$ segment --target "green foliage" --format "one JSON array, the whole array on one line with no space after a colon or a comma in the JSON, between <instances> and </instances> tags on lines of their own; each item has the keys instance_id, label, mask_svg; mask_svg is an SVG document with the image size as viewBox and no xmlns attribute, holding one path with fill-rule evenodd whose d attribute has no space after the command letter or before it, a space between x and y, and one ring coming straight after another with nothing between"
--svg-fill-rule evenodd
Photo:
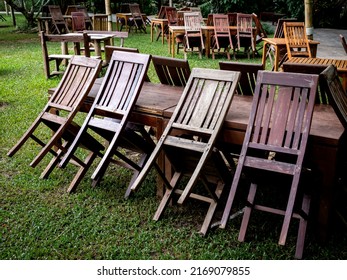
<instances>
[{"instance_id":1,"label":"green foliage","mask_svg":"<svg viewBox=\"0 0 347 280\"><path fill-rule=\"evenodd\" d=\"M96 188L91 187L89 179L93 168L87 174L74 194L68 195L66 189L77 169L71 164L64 169L56 169L46 181L39 178L40 173L49 160L49 156L37 168L32 168L28 165L38 151L38 146L29 140L13 158L6 157L7 152L21 136L47 102L47 89L58 86L59 78L45 80L40 43L37 34L29 34L19 33L11 28L1 27L0 32L1 58L0 69L0 238L0 259L80 259L198 259L216 260L221 259L292 259L294 255L297 223L293 223L287 244L282 246L277 245L278 237L279 219L269 219L261 215L255 215L248 233L248 241L243 243L237 241L240 219L231 220L226 230L214 229L205 238L197 234L206 210L206 205L192 201L182 207L175 205L169 206L161 221L155 223L152 219L159 202L156 196L156 177L153 171L138 192L127 201L123 197L127 183L130 179L130 173L116 166L110 166L101 184ZM306 259L347 259L346 249L347 243L345 230L336 231L331 228L332 236L326 246L319 246L314 238L314 229L310 223L305 254ZM140 52L165 56L169 56L167 42L163 46L160 41L151 42L149 33L131 33L125 41L125 46L139 48ZM218 61L226 59L220 56L215 60L205 58L199 59L197 54L188 55L190 67L218 68ZM153 82L159 82L151 65L148 75ZM260 57L248 61L259 63ZM57 44L55 51L60 51L60 45ZM179 59L184 57L180 50ZM249 60L243 58L239 58L244 62ZM24 21L23 16L17 20ZM48 136L48 132L40 131Z\"/></svg>"}]
</instances>

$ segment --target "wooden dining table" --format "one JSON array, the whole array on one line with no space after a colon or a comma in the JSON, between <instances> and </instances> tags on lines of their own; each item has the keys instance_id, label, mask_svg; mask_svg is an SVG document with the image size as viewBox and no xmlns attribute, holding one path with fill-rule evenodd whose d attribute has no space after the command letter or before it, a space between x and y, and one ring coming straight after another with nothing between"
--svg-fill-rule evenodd
<instances>
[{"instance_id":1,"label":"wooden dining table","mask_svg":"<svg viewBox=\"0 0 347 280\"><path fill-rule=\"evenodd\" d=\"M313 196L317 206L313 211L316 223L318 236L319 240L326 240L328 232L331 212L333 205L333 197L336 187L337 173L339 158L339 151L343 141L344 129L333 109L330 105L318 104L315 106L306 155L309 160L318 171L319 178L313 187L314 192ZM148 82L144 82L142 89L130 118L130 121L153 127L156 132L155 137L159 139L179 100L183 91L183 87L178 87ZM224 152L228 152L228 147L235 145L242 146L252 104L252 96L235 95L233 99L218 140L219 145L224 146ZM94 84L84 105L81 110L88 111L101 85L102 78L99 78ZM158 196L162 196L164 189L162 184L158 184L157 189ZM164 157L160 157L159 162L162 167L165 162ZM49 93L53 92L51 89Z\"/></svg>"}]
</instances>

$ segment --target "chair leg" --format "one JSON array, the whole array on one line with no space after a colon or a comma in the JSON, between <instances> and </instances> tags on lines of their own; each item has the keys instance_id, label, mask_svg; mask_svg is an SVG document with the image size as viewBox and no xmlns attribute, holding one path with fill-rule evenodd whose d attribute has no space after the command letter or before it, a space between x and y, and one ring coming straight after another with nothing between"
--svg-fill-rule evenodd
<instances>
[{"instance_id":1,"label":"chair leg","mask_svg":"<svg viewBox=\"0 0 347 280\"><path fill-rule=\"evenodd\" d=\"M241 242L243 242L245 238L245 236L248 226L250 218L251 213L253 209L254 198L255 198L257 188L257 184L251 183L249 192L247 200L247 204L244 210L244 212L239 234L238 239Z\"/></svg>"},{"instance_id":2,"label":"chair leg","mask_svg":"<svg viewBox=\"0 0 347 280\"><path fill-rule=\"evenodd\" d=\"M140 171L143 167L147 160L149 156L148 154L143 154L140 159L138 163L138 165L141 169L139 171L135 170L134 171L132 177L125 193L125 198L128 198L132 192L131 188L133 183L136 179L137 178Z\"/></svg>"},{"instance_id":3,"label":"chair leg","mask_svg":"<svg viewBox=\"0 0 347 280\"><path fill-rule=\"evenodd\" d=\"M302 205L302 209L303 213L301 218L300 218L298 234L296 247L295 258L300 259L302 259L304 246L305 239L307 226L307 221L310 208L310 203L311 199L310 195L304 194L303 199Z\"/></svg>"}]
</instances>

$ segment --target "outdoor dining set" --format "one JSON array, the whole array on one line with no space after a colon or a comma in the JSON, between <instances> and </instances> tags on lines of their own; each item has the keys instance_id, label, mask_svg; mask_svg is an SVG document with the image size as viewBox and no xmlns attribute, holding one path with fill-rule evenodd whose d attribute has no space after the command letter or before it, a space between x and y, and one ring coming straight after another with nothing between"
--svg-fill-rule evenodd
<instances>
[{"instance_id":1,"label":"outdoor dining set","mask_svg":"<svg viewBox=\"0 0 347 280\"><path fill-rule=\"evenodd\" d=\"M222 48L229 61L237 48L246 45L246 52L258 53L257 34L263 41L263 60L261 64L226 61L219 61L219 69L190 68L188 60L141 53L137 49L124 47L124 40L128 35L127 18L119 18L126 31L88 30L85 11L76 12L83 20L82 26L73 11L70 23L74 32L58 31L69 28L64 19L63 29L57 26L53 16L55 7L50 7L55 34L41 30L40 35L47 78L59 73L59 66L65 58L69 61L58 86L49 90L49 100L33 123L8 153L12 158L30 138L42 147L30 164L34 168L50 153L51 160L40 176L46 179L56 167L67 168L68 164L76 165L78 169L67 190L74 192L89 170L97 163L91 177L93 186L100 184L110 164L115 164L129 170L132 175L124 196L135 195L154 167L158 174L157 193L161 200L153 218L159 220L167 207L175 207L174 203L184 204L189 200L198 200L208 205L200 230L204 236L214 223L223 229L239 214L242 218L238 240L244 242L253 209L284 216L278 243L285 245L292 219L299 219L295 257L301 259L303 255L307 223L313 215L320 238L326 238L333 195L341 164L344 132L347 127L347 63L339 61L323 61L314 57L318 42L307 39L304 24L292 19L278 21L274 38L268 38L254 14L212 14L205 23L198 10L179 13L170 7L162 7L157 19L151 19L151 39L156 28L158 38L168 38L170 53L174 56L176 44L183 43L184 53L197 48L200 55L219 55ZM76 53L86 55L49 54L46 44L49 40L63 43L75 42ZM161 83L152 83L146 74L151 62ZM52 131L49 139L43 139L35 130L43 126ZM284 198L283 205L276 205L279 200L272 197L272 186ZM101 59L101 38L108 41L104 49L105 60ZM271 59L274 71L265 71L266 59ZM114 37L123 39L121 46L115 46L111 41ZM82 125L74 121L81 112L85 113ZM50 71L49 60L56 60L56 72ZM105 74L100 78L102 68L106 69ZM239 190L249 186L246 193ZM89 54L95 50L95 58ZM258 198L257 191L263 194ZM222 215L216 215L219 209Z\"/></svg>"}]
</instances>

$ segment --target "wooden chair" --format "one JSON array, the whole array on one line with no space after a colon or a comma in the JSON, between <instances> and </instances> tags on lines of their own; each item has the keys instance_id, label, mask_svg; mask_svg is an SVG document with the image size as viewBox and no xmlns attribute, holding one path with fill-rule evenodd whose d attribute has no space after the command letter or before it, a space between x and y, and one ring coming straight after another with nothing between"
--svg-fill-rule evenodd
<instances>
[{"instance_id":1,"label":"wooden chair","mask_svg":"<svg viewBox=\"0 0 347 280\"><path fill-rule=\"evenodd\" d=\"M238 71L241 73L240 79L237 87L236 92L239 95L253 95L254 93L257 76L258 71L263 70L264 70L264 68L262 64L249 63L233 62L226 62L220 61L219 63L219 67L221 70Z\"/></svg>"},{"instance_id":2,"label":"wooden chair","mask_svg":"<svg viewBox=\"0 0 347 280\"><path fill-rule=\"evenodd\" d=\"M347 53L347 45L345 37L341 34L339 36L343 47L345 51L346 55Z\"/></svg>"},{"instance_id":3,"label":"wooden chair","mask_svg":"<svg viewBox=\"0 0 347 280\"><path fill-rule=\"evenodd\" d=\"M156 40L158 41L158 40L163 32L165 33L163 34L167 34L167 27L166 25L162 27L159 23L158 25L155 26L155 27L157 31L157 36ZM166 8L170 6L161 6L157 16L158 19L166 19Z\"/></svg>"},{"instance_id":4,"label":"wooden chair","mask_svg":"<svg viewBox=\"0 0 347 280\"><path fill-rule=\"evenodd\" d=\"M143 33L147 33L146 30L146 24L143 18L142 12L141 12L139 4L135 4L129 4L130 13L132 14L132 18L131 18L129 23L128 24L130 27L129 32L131 31L131 27L135 27L137 32L137 30L139 30L145 32Z\"/></svg>"},{"instance_id":5,"label":"wooden chair","mask_svg":"<svg viewBox=\"0 0 347 280\"><path fill-rule=\"evenodd\" d=\"M51 33L55 33L60 34L69 33L69 29L67 24L62 13L60 6L54 5L48 5L48 7L52 20L52 25L53 31L52 29Z\"/></svg>"},{"instance_id":6,"label":"wooden chair","mask_svg":"<svg viewBox=\"0 0 347 280\"><path fill-rule=\"evenodd\" d=\"M274 38L284 38L284 34L283 23L286 22L295 22L298 20L295 18L280 18L282 19L278 19L277 25L275 30L274 33ZM274 46L270 45L267 52L266 57L269 57L270 61L274 68L275 53L275 50ZM279 49L280 61L279 66L281 66L286 59L288 57L286 56L287 50L286 46L284 47Z\"/></svg>"},{"instance_id":7,"label":"wooden chair","mask_svg":"<svg viewBox=\"0 0 347 280\"><path fill-rule=\"evenodd\" d=\"M322 83L323 83L322 79L323 79L322 75L320 75L326 68L328 66L323 65L307 64L284 63L282 67L284 72L302 73L319 75L319 78L318 91L316 95L316 104L329 104L328 96L327 95L326 90Z\"/></svg>"},{"instance_id":8,"label":"wooden chair","mask_svg":"<svg viewBox=\"0 0 347 280\"><path fill-rule=\"evenodd\" d=\"M58 86L46 105L36 119L16 144L6 155L12 157L23 145L30 138L43 147L30 164L31 167L36 167L45 156L49 153L53 154L53 158L41 175L42 178L46 178L54 168L77 134L79 127L74 121L76 115L79 111L101 69L101 60L97 59L78 56L73 56ZM96 153L103 147L87 135L83 140L82 144L91 149ZM43 134L36 130L44 125L53 132L49 140L45 143L47 134ZM61 113L59 115L55 114L57 110Z\"/></svg>"},{"instance_id":9,"label":"wooden chair","mask_svg":"<svg viewBox=\"0 0 347 280\"><path fill-rule=\"evenodd\" d=\"M199 57L202 58L202 51L204 48L204 41L201 26L201 17L199 13L200 12L195 12L191 13L185 13L184 16L185 31L184 44L184 52L185 60L187 57L187 53L188 51L193 52L194 48L198 48Z\"/></svg>"},{"instance_id":10,"label":"wooden chair","mask_svg":"<svg viewBox=\"0 0 347 280\"><path fill-rule=\"evenodd\" d=\"M242 48L244 48L244 52L247 53L248 58L250 58L250 50L252 50L253 57L254 57L255 49L255 42L253 32L253 18L251 14L249 14L237 13L237 32L236 39L237 43L235 49L239 50L238 51Z\"/></svg>"},{"instance_id":11,"label":"wooden chair","mask_svg":"<svg viewBox=\"0 0 347 280\"><path fill-rule=\"evenodd\" d=\"M108 19L107 15L101 14L94 14L92 18L93 26L93 30L102 31L108 31Z\"/></svg>"},{"instance_id":12,"label":"wooden chair","mask_svg":"<svg viewBox=\"0 0 347 280\"><path fill-rule=\"evenodd\" d=\"M287 53L288 59L291 59L293 57L307 57L311 58L312 57L310 48L308 40L306 35L305 24L304 22L284 22L283 24L286 43Z\"/></svg>"},{"instance_id":13,"label":"wooden chair","mask_svg":"<svg viewBox=\"0 0 347 280\"><path fill-rule=\"evenodd\" d=\"M160 83L175 86L185 86L189 78L191 72L189 64L187 60L157 56L152 56L152 62L154 66L155 70L160 81Z\"/></svg>"},{"instance_id":14,"label":"wooden chair","mask_svg":"<svg viewBox=\"0 0 347 280\"><path fill-rule=\"evenodd\" d=\"M168 23L167 30L165 30L165 34L166 34L168 38L169 33L168 35L169 29L168 31L169 26L180 26L184 21L180 20L178 11L173 7L166 7L165 10L166 18L168 19ZM177 47L176 46L177 52L178 55L180 47L184 42L184 34L177 34L175 39Z\"/></svg>"},{"instance_id":15,"label":"wooden chair","mask_svg":"<svg viewBox=\"0 0 347 280\"><path fill-rule=\"evenodd\" d=\"M75 32L82 31L86 30L86 27L85 16L83 12L73 12L71 13L72 27L72 31Z\"/></svg>"},{"instance_id":16,"label":"wooden chair","mask_svg":"<svg viewBox=\"0 0 347 280\"><path fill-rule=\"evenodd\" d=\"M223 53L227 55L228 60L230 60L230 49L234 50L233 44L229 27L229 22L228 15L218 14L213 14L213 19L214 33L212 39L212 58L215 59L215 53L221 53L221 50L223 47L224 51Z\"/></svg>"},{"instance_id":17,"label":"wooden chair","mask_svg":"<svg viewBox=\"0 0 347 280\"><path fill-rule=\"evenodd\" d=\"M165 184L166 191L154 216L154 220L159 220L170 200L176 194L181 195L177 203L184 203L188 197L206 202L210 205L201 228L200 233L206 234L221 196L224 185L228 182L230 175L224 160L215 145L218 134L221 128L233 96L239 77L239 72L234 72L218 70L193 68L187 84L177 106L152 154L132 186L132 190L136 191L154 165ZM169 181L166 177L163 170L155 161L163 151L175 172ZM197 191L193 193L199 179L207 191L207 195ZM189 177L183 189L179 188L182 177Z\"/></svg>"},{"instance_id":18,"label":"wooden chair","mask_svg":"<svg viewBox=\"0 0 347 280\"><path fill-rule=\"evenodd\" d=\"M252 17L256 27L256 33L255 44L256 46L259 45L260 43L260 46L254 50L259 56L259 52L263 47L262 41L263 43L263 38L267 38L268 36L266 31L263 27L261 22L258 17L255 13L252 13Z\"/></svg>"},{"instance_id":19,"label":"wooden chair","mask_svg":"<svg viewBox=\"0 0 347 280\"><path fill-rule=\"evenodd\" d=\"M295 257L301 258L302 256L310 204L310 195L302 190L301 205L298 212L294 211L294 203L300 203L298 188L301 174L303 176L303 162L314 108L318 79L317 75L263 71L259 71L250 117L245 136L242 149L227 200L220 227L224 228L229 218L238 186L243 173L250 183L250 188L243 214L238 240L242 242L245 238L251 212L253 209L278 214L284 216L279 242L280 246L285 244L291 219L296 217L300 220ZM264 197L271 198L267 202L272 206L259 205L265 202L261 200L255 203L255 198L257 187L263 187L276 184L277 195L272 193L267 196L263 193ZM288 195L288 201L283 209L279 204L281 194ZM287 191L289 186L289 196ZM312 184L311 180L308 185Z\"/></svg>"},{"instance_id":20,"label":"wooden chair","mask_svg":"<svg viewBox=\"0 0 347 280\"><path fill-rule=\"evenodd\" d=\"M42 30L39 34L41 43L42 51L44 66L44 71L47 79L57 75L61 75L65 72L60 67L63 60L69 60L75 55L81 55L81 49L80 44L83 43L84 47L84 56L90 57L90 51L89 46L90 38L87 33L79 34L72 34L68 36L66 35L63 37L57 34L45 34ZM69 42L74 43L74 55L68 54L53 54L49 52L48 47L48 42L63 43L67 43ZM55 66L55 70L51 71L50 62L54 61Z\"/></svg>"},{"instance_id":21,"label":"wooden chair","mask_svg":"<svg viewBox=\"0 0 347 280\"><path fill-rule=\"evenodd\" d=\"M92 20L88 13L87 8L83 6L77 6L77 11L79 12L83 12L85 17L85 22L86 28L87 30L91 30L93 29L93 25Z\"/></svg>"},{"instance_id":22,"label":"wooden chair","mask_svg":"<svg viewBox=\"0 0 347 280\"><path fill-rule=\"evenodd\" d=\"M79 154L77 149L90 130L94 132L98 135L97 139L102 138L107 141L106 149L92 176L94 186L99 183L105 173L108 166L111 162L126 168L133 172L133 177L130 181L126 196L130 195L130 187L133 181L153 150L155 146L152 139L143 126L136 126L129 123L129 118L141 89L150 60L150 55L136 53L122 52L113 52L111 60L101 86L97 94L94 102L83 124L74 141L59 165L64 168L70 160L74 158ZM87 165L85 160L78 159L79 169L69 187L68 192L74 191L90 166L91 159L87 156ZM138 154L130 156L123 152L129 150Z\"/></svg>"}]
</instances>

